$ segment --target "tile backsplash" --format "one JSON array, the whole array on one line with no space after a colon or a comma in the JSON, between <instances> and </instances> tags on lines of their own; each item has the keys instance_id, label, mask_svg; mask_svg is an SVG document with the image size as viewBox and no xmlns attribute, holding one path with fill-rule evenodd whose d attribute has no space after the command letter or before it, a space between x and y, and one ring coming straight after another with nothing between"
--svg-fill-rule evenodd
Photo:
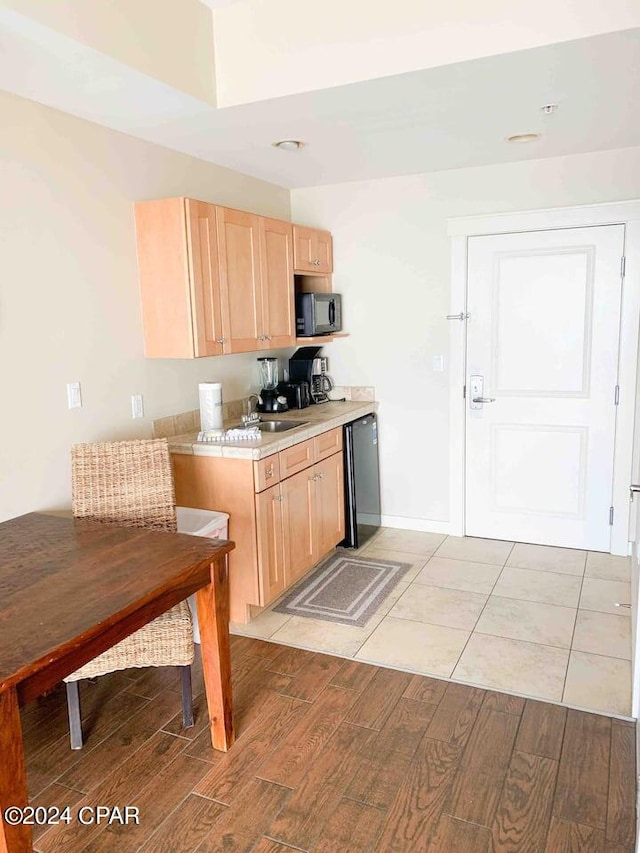
<instances>
[{"instance_id":1,"label":"tile backsplash","mask_svg":"<svg viewBox=\"0 0 640 853\"><path fill-rule=\"evenodd\" d=\"M200 409L190 411L154 420L153 425L153 438L171 437L200 430ZM247 398L223 403L223 421L239 419L245 411L245 402Z\"/></svg>"},{"instance_id":2,"label":"tile backsplash","mask_svg":"<svg viewBox=\"0 0 640 853\"><path fill-rule=\"evenodd\" d=\"M174 415L161 418L153 421L153 438L161 438L195 432L200 430L200 410L196 409ZM348 401L375 401L375 389L371 386L334 386L330 395L332 399L337 400L344 398ZM248 397L223 403L223 421L239 420L246 411Z\"/></svg>"},{"instance_id":3,"label":"tile backsplash","mask_svg":"<svg viewBox=\"0 0 640 853\"><path fill-rule=\"evenodd\" d=\"M375 401L375 388L372 386L339 386L335 385L330 393L330 399L337 400L344 398L348 401L360 401L364 402Z\"/></svg>"}]
</instances>

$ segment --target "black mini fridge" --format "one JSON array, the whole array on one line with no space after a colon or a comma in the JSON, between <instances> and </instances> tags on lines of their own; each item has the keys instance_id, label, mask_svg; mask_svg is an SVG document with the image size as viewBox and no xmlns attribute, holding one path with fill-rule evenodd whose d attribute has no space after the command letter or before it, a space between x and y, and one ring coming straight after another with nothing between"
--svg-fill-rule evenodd
<instances>
[{"instance_id":1,"label":"black mini fridge","mask_svg":"<svg viewBox=\"0 0 640 853\"><path fill-rule=\"evenodd\" d=\"M345 539L340 543L343 547L352 548L362 547L375 533L381 525L381 512L379 478L378 443L377 419L375 414L371 413L353 422L346 424L343 429L345 463L344 467L345 485Z\"/></svg>"}]
</instances>

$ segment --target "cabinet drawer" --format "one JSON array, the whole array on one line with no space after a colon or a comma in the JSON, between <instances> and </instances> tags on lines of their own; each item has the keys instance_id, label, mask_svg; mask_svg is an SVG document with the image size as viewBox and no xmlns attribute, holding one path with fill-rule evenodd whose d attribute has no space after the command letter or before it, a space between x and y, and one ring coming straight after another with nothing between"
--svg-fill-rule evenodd
<instances>
[{"instance_id":1,"label":"cabinet drawer","mask_svg":"<svg viewBox=\"0 0 640 853\"><path fill-rule=\"evenodd\" d=\"M280 471L280 479L283 480L288 477L303 470L313 464L315 460L314 447L314 439L309 439L284 450L279 453Z\"/></svg>"},{"instance_id":2,"label":"cabinet drawer","mask_svg":"<svg viewBox=\"0 0 640 853\"><path fill-rule=\"evenodd\" d=\"M254 462L254 482L255 492L259 493L280 481L280 467L278 454L274 454L261 460Z\"/></svg>"},{"instance_id":3,"label":"cabinet drawer","mask_svg":"<svg viewBox=\"0 0 640 853\"><path fill-rule=\"evenodd\" d=\"M315 450L315 460L320 461L342 450L343 446L343 434L342 427L338 427L324 433L314 438Z\"/></svg>"}]
</instances>

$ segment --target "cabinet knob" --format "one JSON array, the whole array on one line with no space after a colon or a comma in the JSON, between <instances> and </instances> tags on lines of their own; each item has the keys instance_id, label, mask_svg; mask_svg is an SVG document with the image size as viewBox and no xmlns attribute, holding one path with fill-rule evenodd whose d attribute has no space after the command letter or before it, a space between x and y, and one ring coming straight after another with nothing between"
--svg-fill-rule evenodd
<instances>
[{"instance_id":1,"label":"cabinet knob","mask_svg":"<svg viewBox=\"0 0 640 853\"><path fill-rule=\"evenodd\" d=\"M274 473L274 469L272 464L269 469L266 470L265 477L268 478L272 477Z\"/></svg>"},{"instance_id":2,"label":"cabinet knob","mask_svg":"<svg viewBox=\"0 0 640 853\"><path fill-rule=\"evenodd\" d=\"M317 476L317 479L322 480L324 476L323 473L319 473Z\"/></svg>"},{"instance_id":3,"label":"cabinet knob","mask_svg":"<svg viewBox=\"0 0 640 853\"><path fill-rule=\"evenodd\" d=\"M278 495L273 497L273 501L276 502L283 502L284 500L284 496L282 495Z\"/></svg>"},{"instance_id":4,"label":"cabinet knob","mask_svg":"<svg viewBox=\"0 0 640 853\"><path fill-rule=\"evenodd\" d=\"M226 338L222 337L223 338L216 338L215 341L217 343L222 344L226 343Z\"/></svg>"},{"instance_id":5,"label":"cabinet knob","mask_svg":"<svg viewBox=\"0 0 640 853\"><path fill-rule=\"evenodd\" d=\"M313 261L313 265L318 266L320 265L320 260L316 259Z\"/></svg>"}]
</instances>

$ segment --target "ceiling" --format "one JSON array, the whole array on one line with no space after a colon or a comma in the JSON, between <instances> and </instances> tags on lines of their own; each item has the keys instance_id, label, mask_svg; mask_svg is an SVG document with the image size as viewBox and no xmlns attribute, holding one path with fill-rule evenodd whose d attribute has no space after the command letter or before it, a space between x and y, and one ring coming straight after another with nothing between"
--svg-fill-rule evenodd
<instances>
[{"instance_id":1,"label":"ceiling","mask_svg":"<svg viewBox=\"0 0 640 853\"><path fill-rule=\"evenodd\" d=\"M5 11L0 12L0 88L143 139L291 188L433 171L634 146L640 146L640 28L256 103L218 109L126 66L79 43ZM273 148L272 141L292 137L305 141L305 148L294 153ZM543 133L539 141L525 145L504 142L507 135L532 131ZM546 103L558 103L558 111L546 116L540 108ZM228 0L206 0L216 7Z\"/></svg>"}]
</instances>

